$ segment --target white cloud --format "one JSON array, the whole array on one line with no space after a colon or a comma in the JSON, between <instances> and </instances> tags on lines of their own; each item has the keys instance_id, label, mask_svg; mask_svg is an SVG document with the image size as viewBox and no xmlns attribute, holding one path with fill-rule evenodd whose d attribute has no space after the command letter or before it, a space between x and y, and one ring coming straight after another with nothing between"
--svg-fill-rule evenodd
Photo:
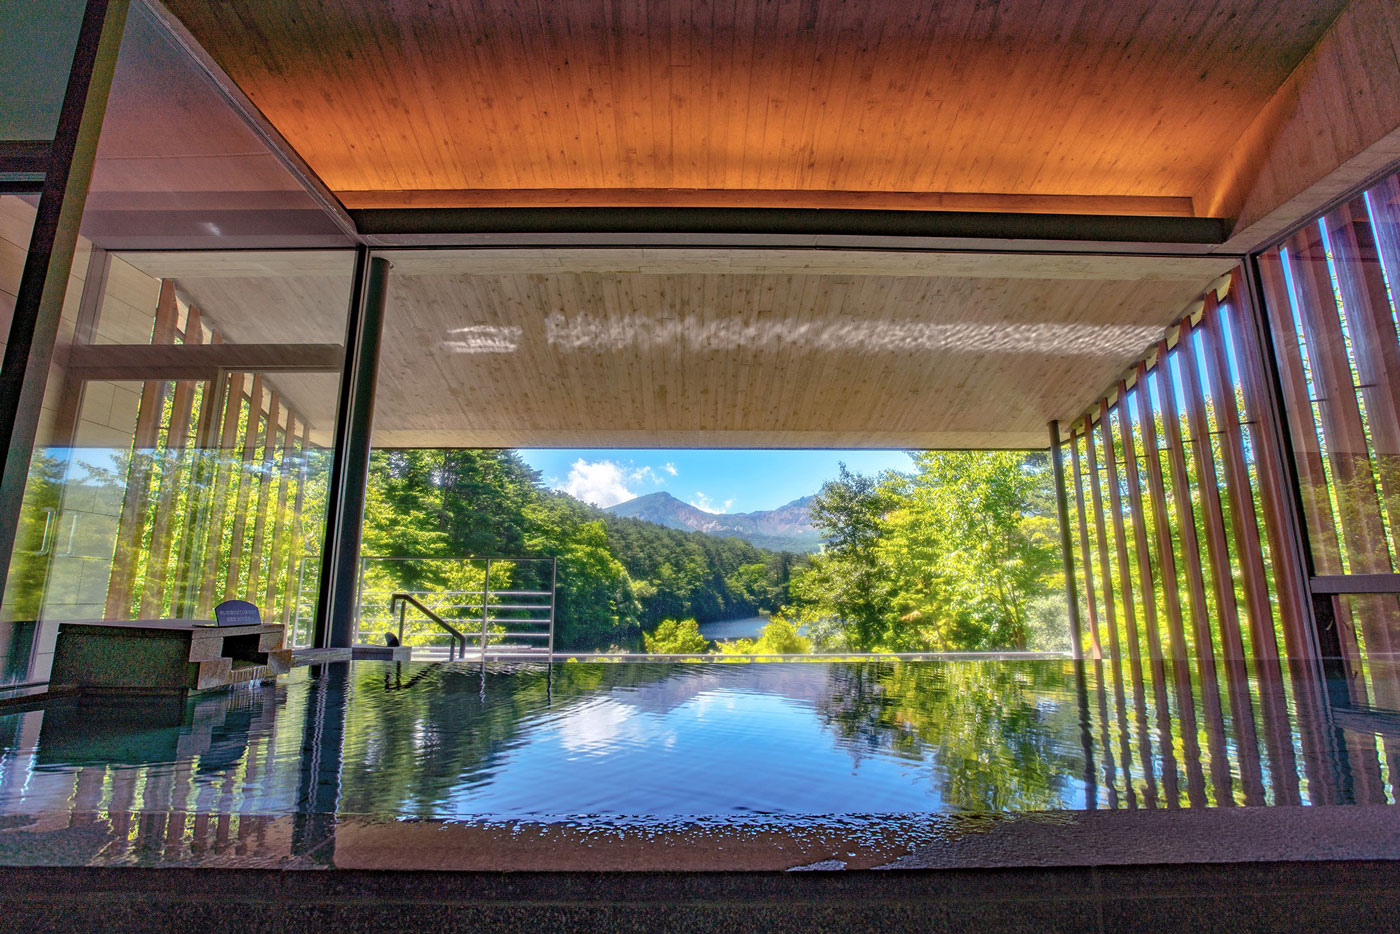
<instances>
[{"instance_id":1,"label":"white cloud","mask_svg":"<svg viewBox=\"0 0 1400 934\"><path fill-rule=\"evenodd\" d=\"M649 466L644 466L640 468L633 468L630 472L629 477L633 482L644 483L650 483L657 486L663 482L662 478Z\"/></svg>"},{"instance_id":2,"label":"white cloud","mask_svg":"<svg viewBox=\"0 0 1400 934\"><path fill-rule=\"evenodd\" d=\"M678 471L674 464L672 462L668 462L662 466L662 470L666 471L670 476L676 476Z\"/></svg>"},{"instance_id":3,"label":"white cloud","mask_svg":"<svg viewBox=\"0 0 1400 934\"><path fill-rule=\"evenodd\" d=\"M734 502L733 498L725 500L722 505L717 505L711 502L707 496L701 491L696 491L695 496L688 502L694 507L708 513L715 514L720 514L727 513Z\"/></svg>"},{"instance_id":4,"label":"white cloud","mask_svg":"<svg viewBox=\"0 0 1400 934\"><path fill-rule=\"evenodd\" d=\"M631 471L610 460L590 461L580 458L572 464L567 479L554 487L585 502L604 508L635 498L637 494L628 488L628 482L634 480L635 471Z\"/></svg>"}]
</instances>

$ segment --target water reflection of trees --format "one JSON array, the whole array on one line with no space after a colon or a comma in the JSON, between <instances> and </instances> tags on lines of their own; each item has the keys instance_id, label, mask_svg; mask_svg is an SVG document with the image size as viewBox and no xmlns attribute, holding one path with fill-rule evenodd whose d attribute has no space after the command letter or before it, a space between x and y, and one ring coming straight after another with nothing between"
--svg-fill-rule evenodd
<instances>
[{"instance_id":1,"label":"water reflection of trees","mask_svg":"<svg viewBox=\"0 0 1400 934\"><path fill-rule=\"evenodd\" d=\"M436 815L452 793L465 785L488 780L533 721L546 714L557 716L570 707L602 692L664 680L676 666L603 664L518 665L442 664L430 667L357 666L346 728L340 810L347 813L398 813L421 816Z\"/></svg>"},{"instance_id":2,"label":"water reflection of trees","mask_svg":"<svg viewBox=\"0 0 1400 934\"><path fill-rule=\"evenodd\" d=\"M1024 665L1001 662L959 662L951 664L921 665L879 663L832 665L828 695L819 712L826 724L855 755L883 751L911 759L926 759L933 763L943 802L950 808L981 811L1032 810L1072 806L1077 796L1070 778L1083 773L1083 752L1074 745L1077 732L1072 673L1059 664Z\"/></svg>"}]
</instances>

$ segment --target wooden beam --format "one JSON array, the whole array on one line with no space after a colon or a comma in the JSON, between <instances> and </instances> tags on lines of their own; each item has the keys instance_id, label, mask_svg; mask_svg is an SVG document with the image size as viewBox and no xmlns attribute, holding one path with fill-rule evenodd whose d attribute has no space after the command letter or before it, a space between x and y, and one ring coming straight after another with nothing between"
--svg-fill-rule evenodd
<instances>
[{"instance_id":1,"label":"wooden beam","mask_svg":"<svg viewBox=\"0 0 1400 934\"><path fill-rule=\"evenodd\" d=\"M1219 165L1194 196L1197 214L1238 218L1224 248L1237 252L1256 251L1330 202L1383 171L1400 157L1400 7L1391 0L1350 0L1317 43L1230 146L1223 147Z\"/></svg>"},{"instance_id":2,"label":"wooden beam","mask_svg":"<svg viewBox=\"0 0 1400 934\"><path fill-rule=\"evenodd\" d=\"M69 353L69 368L75 378L91 380L213 380L221 370L268 373L283 372L339 372L344 363L344 348L336 344L240 344L224 343L205 345L187 344L173 346L100 344L74 346Z\"/></svg>"},{"instance_id":3,"label":"wooden beam","mask_svg":"<svg viewBox=\"0 0 1400 934\"><path fill-rule=\"evenodd\" d=\"M933 211L1193 217L1194 209L1191 197L1167 196L1089 195L971 192L895 191L853 191L792 189L593 188L589 189L406 189L347 190L335 192L348 209L463 208L523 208L612 207L760 208L783 209L798 208Z\"/></svg>"}]
</instances>

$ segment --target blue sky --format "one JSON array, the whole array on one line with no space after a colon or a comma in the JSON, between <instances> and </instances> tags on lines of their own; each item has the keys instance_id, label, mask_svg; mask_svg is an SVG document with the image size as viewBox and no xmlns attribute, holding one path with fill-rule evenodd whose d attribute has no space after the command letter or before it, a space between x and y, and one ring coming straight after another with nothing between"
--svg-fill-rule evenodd
<instances>
[{"instance_id":1,"label":"blue sky","mask_svg":"<svg viewBox=\"0 0 1400 934\"><path fill-rule=\"evenodd\" d=\"M774 508L819 490L823 482L836 476L839 462L860 473L876 473L889 468L908 470L911 460L904 451L763 450L523 449L518 452L528 464L541 472L545 483L600 507L661 490L710 512L747 512Z\"/></svg>"}]
</instances>

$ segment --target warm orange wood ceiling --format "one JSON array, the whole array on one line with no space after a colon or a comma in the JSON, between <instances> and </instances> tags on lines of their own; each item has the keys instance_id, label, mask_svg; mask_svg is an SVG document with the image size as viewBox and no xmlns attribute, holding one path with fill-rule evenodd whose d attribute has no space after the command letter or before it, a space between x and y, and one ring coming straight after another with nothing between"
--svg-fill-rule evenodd
<instances>
[{"instance_id":1,"label":"warm orange wood ceiling","mask_svg":"<svg viewBox=\"0 0 1400 934\"><path fill-rule=\"evenodd\" d=\"M582 0L232 0L166 0L168 6L334 191L351 206L519 204L768 204L760 192L783 192L783 204L871 206L1183 214L1216 163L1344 5L1342 0L955 0L653 2Z\"/></svg>"}]
</instances>

